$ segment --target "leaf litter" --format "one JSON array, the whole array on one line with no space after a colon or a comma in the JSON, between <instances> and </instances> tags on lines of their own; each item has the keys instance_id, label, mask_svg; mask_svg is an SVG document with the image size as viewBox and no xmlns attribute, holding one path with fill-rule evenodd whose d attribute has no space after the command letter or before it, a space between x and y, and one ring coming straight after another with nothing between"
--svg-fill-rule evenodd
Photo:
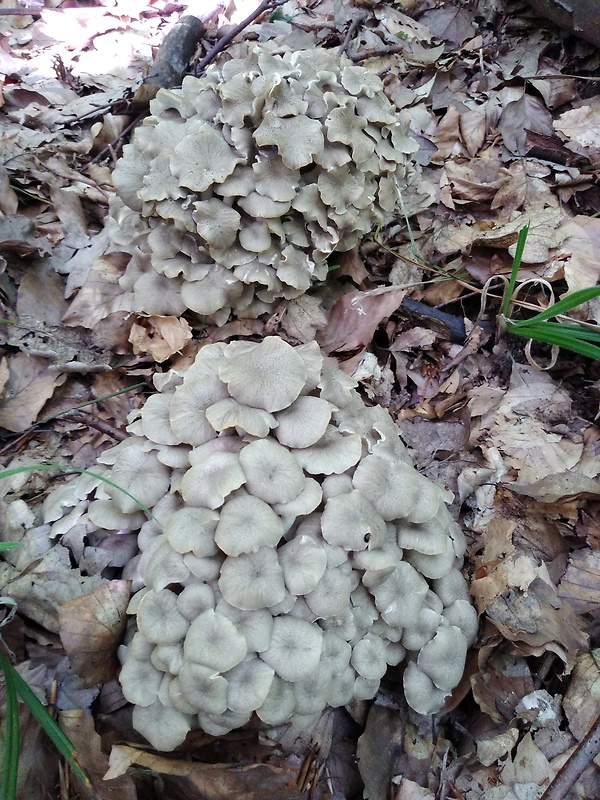
<instances>
[{"instance_id":1,"label":"leaf litter","mask_svg":"<svg viewBox=\"0 0 600 800\"><path fill-rule=\"evenodd\" d=\"M325 285L281 307L272 319L203 330L192 317L136 317L118 282L127 262L109 243L104 226L115 160L139 109L130 102L152 64L153 52L186 8L165 1L74 4L52 0L26 6L26 14L1 15L0 163L1 447L4 467L70 462L83 469L117 439L144 396L139 391L99 400L193 358L199 335L210 341L282 331L294 344L316 339L348 371L358 375L364 395L391 408L422 470L451 487L469 543L467 566L482 628L462 681L439 720L420 719L405 707L397 670L391 669L375 701L329 713L312 735L289 731L241 731L219 739L196 733L171 757L149 752L131 728L130 713L115 679L129 587L122 570L137 551L134 535L118 531L100 540L81 519L64 537L59 526L37 525L40 505L53 482L46 472L15 475L0 482L1 539L21 543L0 561L0 594L18 602L19 614L2 627L3 639L17 657L18 669L42 700L54 703L99 797L156 797L149 776L158 774L169 798L302 797L499 800L596 796L599 777L594 736L600 714L600 531L598 366L565 356L547 373L528 366L519 343L493 335L499 288L480 303L482 286L489 277L509 274L519 230L528 221L530 229L519 278L546 278L559 296L598 283L598 191L598 50L540 22L523 4L404 1L397 3L286 2L278 22L259 21L241 35L273 36L283 29L312 44L342 47L352 60L379 73L397 109L409 109L424 175L417 192L402 198L406 216L341 258ZM83 788L68 782L22 706L22 769L18 797L84 797ZM199 50L208 52L227 18L213 14ZM598 300L577 311L583 320L600 323ZM526 301L536 306L547 304L542 288L530 288ZM426 313L432 305L449 315L444 322ZM405 298L429 305L410 312ZM88 402L80 416L61 413Z\"/></svg>"}]
</instances>

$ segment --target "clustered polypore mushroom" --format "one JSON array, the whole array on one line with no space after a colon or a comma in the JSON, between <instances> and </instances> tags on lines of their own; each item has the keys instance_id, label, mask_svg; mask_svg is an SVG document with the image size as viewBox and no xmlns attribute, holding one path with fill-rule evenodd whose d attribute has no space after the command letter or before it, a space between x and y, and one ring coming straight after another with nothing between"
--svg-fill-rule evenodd
<instances>
[{"instance_id":1,"label":"clustered polypore mushroom","mask_svg":"<svg viewBox=\"0 0 600 800\"><path fill-rule=\"evenodd\" d=\"M128 610L135 619L135 632L124 649L120 679L125 697L134 705L133 724L158 750L172 750L196 727L216 736L246 724L253 713L268 726L289 721L306 728L327 708L374 696L387 667L405 661L404 686L407 701L419 714L435 713L462 676L467 648L474 639L478 623L461 571L464 537L446 507L451 493L417 472L386 409L365 406L354 387L355 382L324 359L315 343L294 347L275 336L258 343L242 341L205 345L186 372L170 372L154 379L158 390L128 427L132 436L99 457L112 484L91 485L87 475L76 497L95 491L95 499L81 501L74 512L77 522L99 532L139 528L139 553L124 570L136 589ZM113 484L119 484L150 508L154 517L140 525L139 507ZM64 493L47 501L46 522L59 518ZM56 530L66 530L65 519L58 519Z\"/></svg>"},{"instance_id":2,"label":"clustered polypore mushroom","mask_svg":"<svg viewBox=\"0 0 600 800\"><path fill-rule=\"evenodd\" d=\"M278 298L295 298L328 275L327 257L334 251L350 250L374 227L390 221L398 203L398 187L417 183L419 172L412 157L419 145L408 134L410 119L405 112L398 112L383 92L383 84L377 75L330 50L319 48L277 54L273 41L238 45L236 58L209 67L202 78L185 77L181 89L161 90L151 104L151 113L137 129L112 175L118 196L111 206L113 245L133 254L120 285L133 295L134 311L171 316L190 310L222 325L232 310L237 316L255 317L270 309Z\"/></svg>"}]
</instances>

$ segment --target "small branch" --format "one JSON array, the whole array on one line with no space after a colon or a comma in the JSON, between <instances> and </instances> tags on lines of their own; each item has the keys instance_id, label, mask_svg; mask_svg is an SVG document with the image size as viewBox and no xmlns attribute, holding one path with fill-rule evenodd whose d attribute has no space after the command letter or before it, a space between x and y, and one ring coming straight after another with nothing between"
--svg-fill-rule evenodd
<instances>
[{"instance_id":1,"label":"small branch","mask_svg":"<svg viewBox=\"0 0 600 800\"><path fill-rule=\"evenodd\" d=\"M365 21L368 15L365 13L357 15L351 22L345 35L343 42L338 51L340 55L346 54L350 44L358 29Z\"/></svg>"},{"instance_id":2,"label":"small branch","mask_svg":"<svg viewBox=\"0 0 600 800\"><path fill-rule=\"evenodd\" d=\"M579 743L574 751L559 771L546 789L540 800L564 800L589 764L591 764L600 751L600 715L595 721L586 735Z\"/></svg>"},{"instance_id":3,"label":"small branch","mask_svg":"<svg viewBox=\"0 0 600 800\"><path fill-rule=\"evenodd\" d=\"M31 9L31 10L20 8L0 8L0 16L30 16L34 18L41 18L41 11Z\"/></svg>"},{"instance_id":4,"label":"small branch","mask_svg":"<svg viewBox=\"0 0 600 800\"><path fill-rule=\"evenodd\" d=\"M402 44L403 45L391 45L386 47L376 48L372 48L354 53L348 53L348 56L354 63L366 60L371 58L384 57L389 55L400 54L406 52L406 46Z\"/></svg>"},{"instance_id":5,"label":"small branch","mask_svg":"<svg viewBox=\"0 0 600 800\"><path fill-rule=\"evenodd\" d=\"M74 413L62 415L59 419L86 425L99 431L109 436L117 441L123 441L129 437L128 433L101 420L88 413L79 411Z\"/></svg>"},{"instance_id":6,"label":"small branch","mask_svg":"<svg viewBox=\"0 0 600 800\"><path fill-rule=\"evenodd\" d=\"M194 75L199 76L209 64L213 62L218 54L223 51L228 44L240 33L260 16L267 11L273 10L287 2L287 0L263 0L257 8L245 19L237 25L228 33L218 40L211 50L204 56L196 66L194 70Z\"/></svg>"}]
</instances>

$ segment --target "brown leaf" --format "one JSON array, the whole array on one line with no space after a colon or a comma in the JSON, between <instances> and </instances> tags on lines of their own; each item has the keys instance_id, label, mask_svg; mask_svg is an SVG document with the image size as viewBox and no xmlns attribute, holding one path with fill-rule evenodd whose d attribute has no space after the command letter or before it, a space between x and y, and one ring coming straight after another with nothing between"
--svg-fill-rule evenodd
<instances>
[{"instance_id":1,"label":"brown leaf","mask_svg":"<svg viewBox=\"0 0 600 800\"><path fill-rule=\"evenodd\" d=\"M326 354L362 351L371 340L376 329L382 320L390 316L399 306L407 290L393 288L389 291L374 290L366 292L351 292L338 299L331 310L326 328L317 335L319 343Z\"/></svg>"},{"instance_id":2,"label":"brown leaf","mask_svg":"<svg viewBox=\"0 0 600 800\"><path fill-rule=\"evenodd\" d=\"M569 728L578 740L584 737L600 713L600 650L596 649L589 653L583 653L578 659L568 688L563 701L563 707L569 723Z\"/></svg>"},{"instance_id":3,"label":"brown leaf","mask_svg":"<svg viewBox=\"0 0 600 800\"><path fill-rule=\"evenodd\" d=\"M110 756L110 767L104 778L109 779L123 774L131 764L142 766L161 774L166 783L170 779L166 776L178 777L177 786L183 788L184 793L187 787L190 797L198 797L200 793L205 800L276 800L301 800L305 795L296 790L296 782L298 775L298 764L278 766L268 764L254 763L244 765L194 762L184 761L153 754L127 745L117 745L112 748Z\"/></svg>"},{"instance_id":4,"label":"brown leaf","mask_svg":"<svg viewBox=\"0 0 600 800\"><path fill-rule=\"evenodd\" d=\"M568 502L576 498L581 499L594 499L600 496L600 481L575 471L553 473L538 481L528 484L513 485L509 488L517 494L525 495L544 503L561 503Z\"/></svg>"},{"instance_id":5,"label":"brown leaf","mask_svg":"<svg viewBox=\"0 0 600 800\"><path fill-rule=\"evenodd\" d=\"M527 130L549 135L553 133L552 115L538 98L524 93L520 98L507 104L502 113L498 126L503 138L504 144L511 153L524 156L527 152Z\"/></svg>"},{"instance_id":6,"label":"brown leaf","mask_svg":"<svg viewBox=\"0 0 600 800\"><path fill-rule=\"evenodd\" d=\"M574 667L578 653L587 645L587 638L581 631L575 614L568 603L560 600L555 589L540 578L536 578L529 586L527 592L510 589L494 599L487 607L487 616L507 640L520 643L522 651L535 655L540 655L549 650L556 653L564 661L568 672Z\"/></svg>"},{"instance_id":7,"label":"brown leaf","mask_svg":"<svg viewBox=\"0 0 600 800\"><path fill-rule=\"evenodd\" d=\"M78 786L79 795L86 800L137 800L137 791L133 780L127 775L121 775L112 779L106 779L102 776L107 772L109 759L102 751L101 744L101 739L95 729L93 718L80 709L62 710L59 716L60 727L74 745L78 762L89 778L93 788L90 794L77 779L77 775L71 774Z\"/></svg>"},{"instance_id":8,"label":"brown leaf","mask_svg":"<svg viewBox=\"0 0 600 800\"><path fill-rule=\"evenodd\" d=\"M129 337L135 354L148 353L154 361L161 363L182 350L187 342L192 338L192 330L189 324L185 319L172 316L158 316L154 315L140 320L140 324L136 323L132 325Z\"/></svg>"},{"instance_id":9,"label":"brown leaf","mask_svg":"<svg viewBox=\"0 0 600 800\"><path fill-rule=\"evenodd\" d=\"M53 369L48 359L17 353L11 357L8 363L9 369L9 379L3 391L3 397L0 403L0 426L14 432L22 432L31 426L37 419L39 413L56 388L64 383L66 376Z\"/></svg>"},{"instance_id":10,"label":"brown leaf","mask_svg":"<svg viewBox=\"0 0 600 800\"><path fill-rule=\"evenodd\" d=\"M115 580L105 583L90 593L61 604L59 611L59 632L62 643L76 673L90 684L103 683L115 677L118 667L116 651L121 641L126 623L126 610L130 596L131 582L124 580Z\"/></svg>"},{"instance_id":11,"label":"brown leaf","mask_svg":"<svg viewBox=\"0 0 600 800\"><path fill-rule=\"evenodd\" d=\"M117 252L113 252L95 259L87 279L64 316L63 321L65 325L92 328L101 320L110 314L119 311L132 311L132 296L124 292L119 283L119 279L122 275L130 258L128 254Z\"/></svg>"},{"instance_id":12,"label":"brown leaf","mask_svg":"<svg viewBox=\"0 0 600 800\"><path fill-rule=\"evenodd\" d=\"M588 613L596 616L600 608L600 552L585 548L573 552L570 557L566 571L559 584L558 591L559 596L569 601L575 612L581 614Z\"/></svg>"}]
</instances>

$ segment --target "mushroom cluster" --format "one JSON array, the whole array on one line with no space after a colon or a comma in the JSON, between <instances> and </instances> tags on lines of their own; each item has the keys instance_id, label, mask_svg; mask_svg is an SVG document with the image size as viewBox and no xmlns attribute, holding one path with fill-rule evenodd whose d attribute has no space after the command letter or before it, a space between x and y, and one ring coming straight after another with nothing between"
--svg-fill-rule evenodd
<instances>
[{"instance_id":1,"label":"mushroom cluster","mask_svg":"<svg viewBox=\"0 0 600 800\"><path fill-rule=\"evenodd\" d=\"M138 129L112 174L117 196L112 204L110 229L113 245L133 255L120 285L133 294L133 309L141 313L182 314L187 308L221 325L232 311L250 319L272 308L276 298L295 298L328 274L327 256L353 247L373 228L390 220L398 202L398 187L416 184L419 170L412 157L419 145L408 134L410 119L407 112L399 113L386 97L379 77L335 52L321 48L276 54L272 42L241 44L232 60L209 67L203 78L185 77L181 89L161 90L151 104L151 114Z\"/></svg>"},{"instance_id":2,"label":"mushroom cluster","mask_svg":"<svg viewBox=\"0 0 600 800\"><path fill-rule=\"evenodd\" d=\"M139 553L125 570L136 588L128 610L135 618L135 632L124 649L120 679L125 697L134 705L133 724L158 750L173 750L194 727L218 736L247 723L253 713L269 727L291 721L300 728L312 724L325 707L373 697L387 668L405 661L404 686L407 703L420 714L435 713L462 676L467 649L477 631L477 618L460 571L465 546L462 533L447 509L451 493L417 472L386 409L365 406L355 389L355 382L323 357L315 343L294 347L274 336L257 343L241 341L205 345L185 373L169 372L155 378L156 390L129 427L132 436L99 457L110 483L98 483L90 500L90 476L82 477L77 498L89 497L75 511L78 522L106 531L139 529ZM59 518L61 503L49 498L45 521ZM145 522L138 503L153 511ZM65 520L56 521L56 532L66 530Z\"/></svg>"}]
</instances>

